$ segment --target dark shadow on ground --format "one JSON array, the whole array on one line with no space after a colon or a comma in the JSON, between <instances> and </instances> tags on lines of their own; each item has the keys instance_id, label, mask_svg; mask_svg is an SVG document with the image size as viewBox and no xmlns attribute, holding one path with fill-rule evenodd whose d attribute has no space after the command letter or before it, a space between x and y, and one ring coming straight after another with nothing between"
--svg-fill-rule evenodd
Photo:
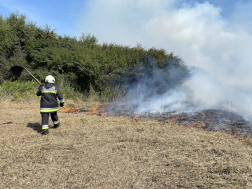
<instances>
[{"instance_id":1,"label":"dark shadow on ground","mask_svg":"<svg viewBox=\"0 0 252 189\"><path fill-rule=\"evenodd\" d=\"M5 124L12 124L12 122L5 122L7 123L2 123Z\"/></svg>"},{"instance_id":2,"label":"dark shadow on ground","mask_svg":"<svg viewBox=\"0 0 252 189\"><path fill-rule=\"evenodd\" d=\"M29 127L38 132L39 133L43 132L42 131L41 124L37 122L38 123L29 123L28 122L27 127Z\"/></svg>"}]
</instances>

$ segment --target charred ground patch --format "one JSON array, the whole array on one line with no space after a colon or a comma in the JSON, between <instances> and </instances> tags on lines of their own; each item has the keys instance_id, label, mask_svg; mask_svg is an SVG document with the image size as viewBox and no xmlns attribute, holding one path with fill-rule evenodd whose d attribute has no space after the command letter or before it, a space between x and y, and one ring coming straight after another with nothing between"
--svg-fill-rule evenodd
<instances>
[{"instance_id":1,"label":"charred ground patch","mask_svg":"<svg viewBox=\"0 0 252 189\"><path fill-rule=\"evenodd\" d=\"M118 117L122 116L129 117L135 120L158 120L158 121L172 124L176 124L188 127L193 127L200 128L207 131L222 131L235 136L252 136L252 124L241 116L236 113L225 110L217 109L207 109L199 111L191 111L193 105L188 105L188 111L185 109L180 111L176 110L170 111L169 107L165 107L162 112L151 113L147 112L142 112L138 114L135 113L137 109L137 105L132 104L125 102L114 103L105 105L92 109L92 114L103 116L111 116Z\"/></svg>"}]
</instances>

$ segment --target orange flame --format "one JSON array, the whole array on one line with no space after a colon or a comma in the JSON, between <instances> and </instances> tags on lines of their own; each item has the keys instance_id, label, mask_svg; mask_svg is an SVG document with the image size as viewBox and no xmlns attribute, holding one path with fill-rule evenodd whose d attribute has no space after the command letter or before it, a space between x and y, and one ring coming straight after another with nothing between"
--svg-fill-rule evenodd
<instances>
[{"instance_id":1,"label":"orange flame","mask_svg":"<svg viewBox=\"0 0 252 189\"><path fill-rule=\"evenodd\" d=\"M101 117L106 117L107 115L107 113L103 113L98 111L102 109L104 105L100 105L93 108L90 108L88 113L85 114L90 115L94 115L95 114L103 116ZM106 105L110 104L108 103L104 104Z\"/></svg>"},{"instance_id":2,"label":"orange flame","mask_svg":"<svg viewBox=\"0 0 252 189\"><path fill-rule=\"evenodd\" d=\"M71 107L61 110L61 112L68 113L79 112L80 110L74 107Z\"/></svg>"},{"instance_id":3,"label":"orange flame","mask_svg":"<svg viewBox=\"0 0 252 189\"><path fill-rule=\"evenodd\" d=\"M193 125L185 124L185 126L192 128L193 127L197 124L195 122Z\"/></svg>"},{"instance_id":4,"label":"orange flame","mask_svg":"<svg viewBox=\"0 0 252 189\"><path fill-rule=\"evenodd\" d=\"M238 133L237 129L236 128L232 128L231 133L233 136L237 137Z\"/></svg>"},{"instance_id":5,"label":"orange flame","mask_svg":"<svg viewBox=\"0 0 252 189\"><path fill-rule=\"evenodd\" d=\"M132 119L135 120L139 120L141 116L142 115L137 115Z\"/></svg>"},{"instance_id":6,"label":"orange flame","mask_svg":"<svg viewBox=\"0 0 252 189\"><path fill-rule=\"evenodd\" d=\"M93 115L97 113L97 109L98 110L102 108L101 106L97 106L88 110L90 111L86 114L89 115Z\"/></svg>"},{"instance_id":7,"label":"orange flame","mask_svg":"<svg viewBox=\"0 0 252 189\"><path fill-rule=\"evenodd\" d=\"M194 127L197 123L194 123L194 124L190 126L190 128Z\"/></svg>"},{"instance_id":8,"label":"orange flame","mask_svg":"<svg viewBox=\"0 0 252 189\"><path fill-rule=\"evenodd\" d=\"M201 128L203 130L207 130L207 128L206 123L202 122L201 125L198 126L198 128Z\"/></svg>"},{"instance_id":9,"label":"orange flame","mask_svg":"<svg viewBox=\"0 0 252 189\"><path fill-rule=\"evenodd\" d=\"M175 118L174 118L169 121L166 122L170 124L172 125L176 124L176 123L178 119L178 117L177 117Z\"/></svg>"}]
</instances>

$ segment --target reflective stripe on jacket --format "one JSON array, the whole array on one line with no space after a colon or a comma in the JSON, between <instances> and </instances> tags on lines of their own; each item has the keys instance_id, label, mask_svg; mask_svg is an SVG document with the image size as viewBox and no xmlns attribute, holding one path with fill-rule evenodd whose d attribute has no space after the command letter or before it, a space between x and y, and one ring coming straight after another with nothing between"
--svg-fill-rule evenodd
<instances>
[{"instance_id":1,"label":"reflective stripe on jacket","mask_svg":"<svg viewBox=\"0 0 252 189\"><path fill-rule=\"evenodd\" d=\"M59 99L61 103L64 102L63 96L59 89L58 88L54 86L50 87L45 87L48 85L40 87L38 91L37 92L37 96L41 96L40 105L40 112L43 113L48 113L58 111L58 103L57 99Z\"/></svg>"},{"instance_id":2,"label":"reflective stripe on jacket","mask_svg":"<svg viewBox=\"0 0 252 189\"><path fill-rule=\"evenodd\" d=\"M40 112L53 112L58 111L58 107L54 107L56 108L40 108Z\"/></svg>"}]
</instances>

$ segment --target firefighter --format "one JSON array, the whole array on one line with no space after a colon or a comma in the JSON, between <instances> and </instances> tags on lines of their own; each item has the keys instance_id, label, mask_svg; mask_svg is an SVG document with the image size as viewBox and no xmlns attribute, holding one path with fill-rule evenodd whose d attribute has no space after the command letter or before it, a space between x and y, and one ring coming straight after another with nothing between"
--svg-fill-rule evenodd
<instances>
[{"instance_id":1,"label":"firefighter","mask_svg":"<svg viewBox=\"0 0 252 189\"><path fill-rule=\"evenodd\" d=\"M49 127L48 123L49 119L49 113L50 115L54 125L53 128L55 128L59 127L60 124L59 121L57 114L58 108L58 103L57 98L59 99L60 103L60 107L64 107L64 101L63 96L59 89L58 88L54 86L55 79L52 75L48 75L45 79L45 85L40 85L37 92L37 96L41 96L40 105L40 111L42 119L42 134L45 135L49 133Z\"/></svg>"}]
</instances>

